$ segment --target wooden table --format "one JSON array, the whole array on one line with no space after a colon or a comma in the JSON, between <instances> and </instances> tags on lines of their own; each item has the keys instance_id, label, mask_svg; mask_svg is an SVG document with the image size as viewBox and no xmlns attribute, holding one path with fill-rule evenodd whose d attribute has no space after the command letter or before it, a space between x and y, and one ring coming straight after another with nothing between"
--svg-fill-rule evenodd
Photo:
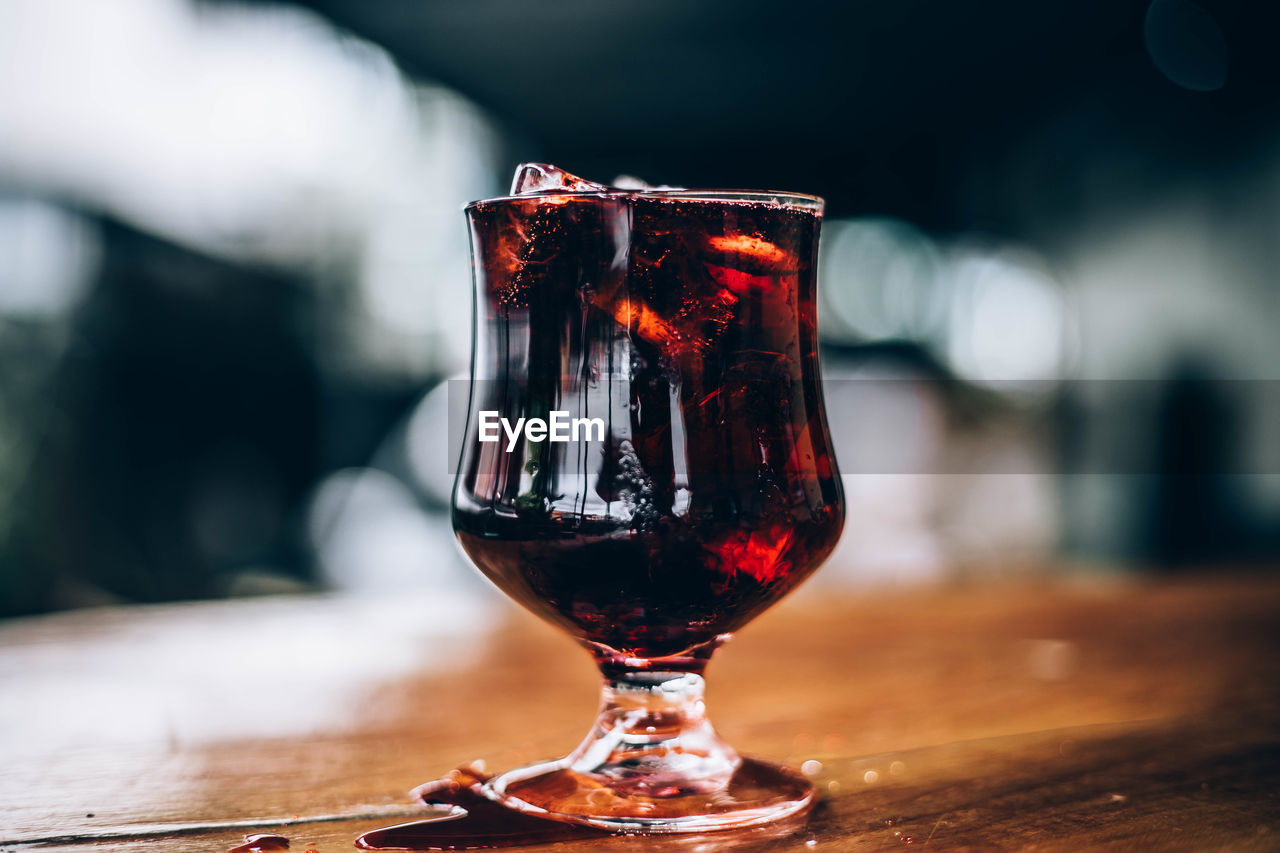
<instances>
[{"instance_id":1,"label":"wooden table","mask_svg":"<svg viewBox=\"0 0 1280 853\"><path fill-rule=\"evenodd\" d=\"M564 849L684 849L898 850L907 845L952 850L1280 850L1280 580L1255 576L1171 581L1082 580L906 591L863 591L810 585L757 621L719 654L709 673L709 703L719 729L738 749L805 767L824 796L807 818L771 829L664 839L609 838ZM0 851L225 851L249 832L274 829L292 839L292 851L342 852L364 830L409 818L408 788L465 761L484 757L495 769L560 754L574 745L593 715L597 687L592 665L568 639L478 587L423 597L272 599L66 613L0 625Z\"/></svg>"}]
</instances>

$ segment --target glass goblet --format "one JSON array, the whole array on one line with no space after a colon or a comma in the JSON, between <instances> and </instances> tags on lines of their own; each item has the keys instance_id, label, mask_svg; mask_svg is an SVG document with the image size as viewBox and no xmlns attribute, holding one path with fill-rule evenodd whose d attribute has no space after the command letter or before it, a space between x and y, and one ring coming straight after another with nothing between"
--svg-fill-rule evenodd
<instances>
[{"instance_id":1,"label":"glass goblet","mask_svg":"<svg viewBox=\"0 0 1280 853\"><path fill-rule=\"evenodd\" d=\"M587 738L564 759L504 773L489 783L490 796L516 809L563 820L631 832L682 832L751 825L793 814L811 804L814 790L803 776L778 765L742 757L718 737L704 714L703 671L716 646L812 573L833 548L843 524L843 499L825 419L819 373L815 279L822 199L774 192L606 190L533 193L475 202L467 207L475 280L473 366L468 422L453 498L453 525L462 547L477 567L505 593L576 638L591 652L604 678L602 708Z\"/></svg>"}]
</instances>

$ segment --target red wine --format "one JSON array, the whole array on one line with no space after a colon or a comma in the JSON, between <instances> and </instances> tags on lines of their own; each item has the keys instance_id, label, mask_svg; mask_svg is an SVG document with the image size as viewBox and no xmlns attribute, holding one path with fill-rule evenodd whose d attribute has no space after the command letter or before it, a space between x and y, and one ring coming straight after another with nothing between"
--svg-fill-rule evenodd
<instances>
[{"instance_id":1,"label":"red wine","mask_svg":"<svg viewBox=\"0 0 1280 853\"><path fill-rule=\"evenodd\" d=\"M645 659L672 656L740 627L811 573L834 546L843 522L843 502L823 412L818 376L815 283L818 207L766 196L717 198L688 193L547 193L475 203L468 209L477 286L476 348L469 420L454 498L453 524L465 552L504 592L608 655ZM589 427L573 442L538 441L527 433L481 442L479 413L547 420L557 411L601 426L594 436Z\"/></svg>"}]
</instances>

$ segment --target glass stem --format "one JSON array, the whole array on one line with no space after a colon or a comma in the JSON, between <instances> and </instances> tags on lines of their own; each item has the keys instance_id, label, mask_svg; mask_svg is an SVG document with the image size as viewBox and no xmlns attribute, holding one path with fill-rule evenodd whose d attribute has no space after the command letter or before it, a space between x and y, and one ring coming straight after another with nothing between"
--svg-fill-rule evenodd
<instances>
[{"instance_id":1,"label":"glass stem","mask_svg":"<svg viewBox=\"0 0 1280 853\"><path fill-rule=\"evenodd\" d=\"M569 768L625 795L665 798L690 794L704 794L724 789L741 761L735 752L719 738L707 718L703 696L705 682L701 675L693 672L637 670L621 673L611 667L603 686L602 707L590 734L568 758Z\"/></svg>"}]
</instances>

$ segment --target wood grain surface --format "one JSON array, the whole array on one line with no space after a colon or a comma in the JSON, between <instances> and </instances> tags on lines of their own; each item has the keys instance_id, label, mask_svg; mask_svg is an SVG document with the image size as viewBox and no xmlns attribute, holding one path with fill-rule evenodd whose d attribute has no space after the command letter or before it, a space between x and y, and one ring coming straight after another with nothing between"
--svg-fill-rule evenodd
<instances>
[{"instance_id":1,"label":"wood grain surface","mask_svg":"<svg viewBox=\"0 0 1280 853\"><path fill-rule=\"evenodd\" d=\"M710 711L723 735L740 750L801 766L814 777L823 799L811 815L763 829L658 839L608 838L584 846L593 849L895 850L918 846L950 850L1278 850L1280 834L1280 581L1257 575L1157 581L1100 579L890 591L808 587L758 620L718 654L708 674ZM360 832L417 816L405 792L460 763L483 757L494 770L562 754L574 745L593 717L598 683L590 661L569 639L478 588L459 598L402 596L395 603L343 598L293 598L84 611L0 624L0 851L222 851L271 828L291 839L293 851L346 851Z\"/></svg>"}]
</instances>

